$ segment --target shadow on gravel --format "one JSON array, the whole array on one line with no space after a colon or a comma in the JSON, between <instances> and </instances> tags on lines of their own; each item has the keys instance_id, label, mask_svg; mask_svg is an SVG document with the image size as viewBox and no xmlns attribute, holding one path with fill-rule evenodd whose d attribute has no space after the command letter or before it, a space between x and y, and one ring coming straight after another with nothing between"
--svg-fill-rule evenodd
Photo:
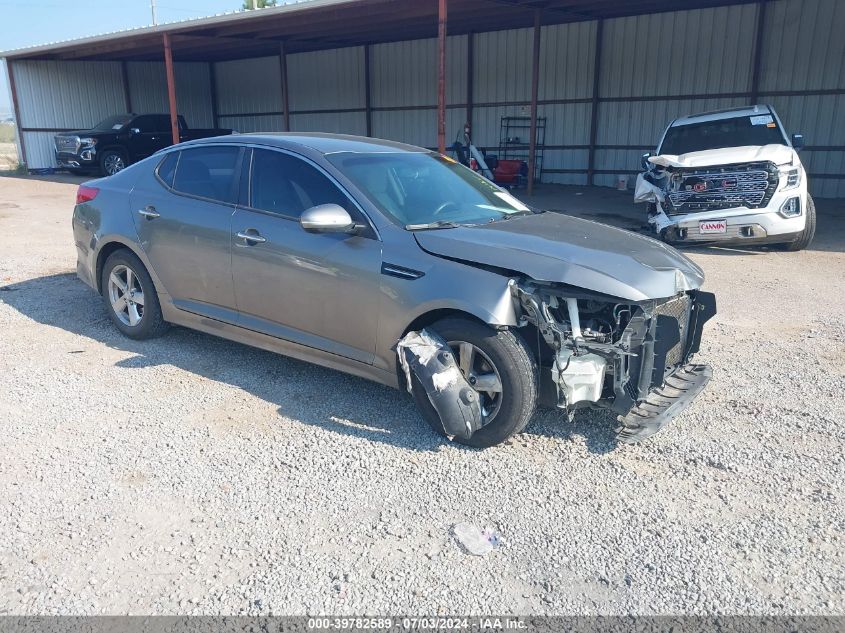
<instances>
[{"instance_id":1,"label":"shadow on gravel","mask_svg":"<svg viewBox=\"0 0 845 633\"><path fill-rule=\"evenodd\" d=\"M181 327L173 327L161 338L145 341L135 341L122 336L109 319L101 298L70 273L46 276L0 287L0 301L39 323L61 329L135 355L117 362L115 366L126 369L141 369L162 366L173 366L204 378L234 386L277 406L279 415L341 434L415 451L434 451L448 442L432 432L419 415L412 400L407 394L367 380ZM612 432L615 423L601 412L581 412L570 425L557 411L540 411L525 431L529 434L563 438L582 435L590 452L605 453L617 447ZM86 353L76 349L58 353ZM92 358L91 363L102 363L102 358ZM142 378L149 385L149 377Z\"/></svg>"}]
</instances>

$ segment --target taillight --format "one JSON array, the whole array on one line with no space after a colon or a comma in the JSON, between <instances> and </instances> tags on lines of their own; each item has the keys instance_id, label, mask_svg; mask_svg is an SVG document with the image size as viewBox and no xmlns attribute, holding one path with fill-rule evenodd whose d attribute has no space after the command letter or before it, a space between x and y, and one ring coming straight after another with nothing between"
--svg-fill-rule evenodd
<instances>
[{"instance_id":1,"label":"taillight","mask_svg":"<svg viewBox=\"0 0 845 633\"><path fill-rule=\"evenodd\" d=\"M100 190L98 188L82 185L77 189L76 200L77 205L89 202L96 198Z\"/></svg>"},{"instance_id":2,"label":"taillight","mask_svg":"<svg viewBox=\"0 0 845 633\"><path fill-rule=\"evenodd\" d=\"M470 168L475 171L479 171L479 166L477 161L475 158L471 158L470 163Z\"/></svg>"}]
</instances>

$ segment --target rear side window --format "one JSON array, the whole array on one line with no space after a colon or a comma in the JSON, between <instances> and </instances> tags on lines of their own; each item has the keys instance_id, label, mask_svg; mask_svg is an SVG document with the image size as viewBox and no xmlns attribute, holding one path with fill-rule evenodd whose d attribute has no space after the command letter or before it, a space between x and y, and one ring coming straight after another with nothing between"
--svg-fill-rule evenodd
<instances>
[{"instance_id":1,"label":"rear side window","mask_svg":"<svg viewBox=\"0 0 845 633\"><path fill-rule=\"evenodd\" d=\"M358 215L357 210L346 195L325 175L302 159L284 153L267 150L255 149L253 159L250 204L252 208L258 209L298 219L303 211L313 206L331 203L337 204L347 210L354 219Z\"/></svg>"},{"instance_id":2,"label":"rear side window","mask_svg":"<svg viewBox=\"0 0 845 633\"><path fill-rule=\"evenodd\" d=\"M159 164L157 168L157 173L161 181L169 187L172 187L180 152L169 152Z\"/></svg>"},{"instance_id":3,"label":"rear side window","mask_svg":"<svg viewBox=\"0 0 845 633\"><path fill-rule=\"evenodd\" d=\"M216 146L182 150L173 181L173 189L178 192L226 203L234 203L236 199L236 181L235 174L240 148Z\"/></svg>"}]
</instances>

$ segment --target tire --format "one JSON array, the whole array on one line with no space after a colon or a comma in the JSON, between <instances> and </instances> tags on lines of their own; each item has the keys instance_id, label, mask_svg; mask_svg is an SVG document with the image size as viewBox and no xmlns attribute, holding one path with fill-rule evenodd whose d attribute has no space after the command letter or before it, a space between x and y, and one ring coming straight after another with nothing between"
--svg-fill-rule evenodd
<instances>
[{"instance_id":1,"label":"tire","mask_svg":"<svg viewBox=\"0 0 845 633\"><path fill-rule=\"evenodd\" d=\"M103 176L110 176L123 170L128 166L128 160L124 152L115 149L106 150L100 154L99 162L100 174Z\"/></svg>"},{"instance_id":2,"label":"tire","mask_svg":"<svg viewBox=\"0 0 845 633\"><path fill-rule=\"evenodd\" d=\"M806 220L804 229L794 241L787 243L783 245L786 251L798 251L806 249L812 241L814 237L816 229L816 212L813 198L808 193L807 200Z\"/></svg>"},{"instance_id":3,"label":"tire","mask_svg":"<svg viewBox=\"0 0 845 633\"><path fill-rule=\"evenodd\" d=\"M501 381L498 407L490 422L477 431L469 439L453 438L459 443L478 448L487 448L498 444L523 430L535 411L538 392L538 371L532 355L524 342L512 331L497 331L487 326L467 319L457 318L448 318L434 323L430 328L448 342L462 342L469 343L481 352L482 363L490 362ZM441 435L446 435L439 416L429 400L424 388L415 375L411 375L413 396L420 413L433 430Z\"/></svg>"},{"instance_id":4,"label":"tire","mask_svg":"<svg viewBox=\"0 0 845 633\"><path fill-rule=\"evenodd\" d=\"M122 334L132 339L141 340L158 337L166 331L168 324L164 321L160 305L152 279L140 259L129 250L121 249L111 254L107 259L102 269L101 284L102 294L107 310L112 321ZM120 281L126 289L128 279L129 287L133 291L128 299L125 291L120 288ZM119 306L125 306L125 310L120 310ZM131 273L127 277L126 270ZM115 280L111 279L114 272Z\"/></svg>"}]
</instances>

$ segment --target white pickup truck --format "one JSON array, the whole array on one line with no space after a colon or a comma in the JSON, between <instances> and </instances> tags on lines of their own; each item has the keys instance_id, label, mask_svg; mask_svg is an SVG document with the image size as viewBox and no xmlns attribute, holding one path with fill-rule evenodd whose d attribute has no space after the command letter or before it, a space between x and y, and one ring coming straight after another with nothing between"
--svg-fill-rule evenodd
<instances>
[{"instance_id":1,"label":"white pickup truck","mask_svg":"<svg viewBox=\"0 0 845 633\"><path fill-rule=\"evenodd\" d=\"M665 131L655 154L644 154L643 161L644 172L637 177L634 202L648 203L648 222L663 240L676 245L707 242L714 243L783 244L787 250L801 250L809 245L815 233L816 215L812 197L808 194L806 173L797 152L803 147L803 137L798 134L788 138L774 109L766 104L687 116L673 121Z\"/></svg>"}]
</instances>

